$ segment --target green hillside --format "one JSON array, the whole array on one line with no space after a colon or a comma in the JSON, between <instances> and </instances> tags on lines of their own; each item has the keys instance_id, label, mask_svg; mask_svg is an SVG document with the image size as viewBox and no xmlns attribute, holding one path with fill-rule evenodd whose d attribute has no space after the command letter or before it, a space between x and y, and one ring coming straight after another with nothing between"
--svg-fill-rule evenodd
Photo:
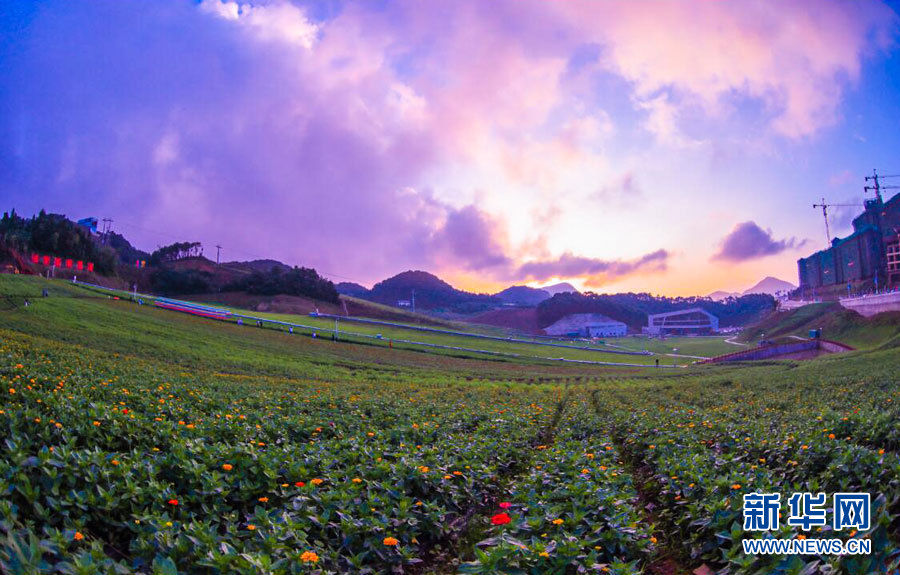
<instances>
[{"instance_id":1,"label":"green hillside","mask_svg":"<svg viewBox=\"0 0 900 575\"><path fill-rule=\"evenodd\" d=\"M900 312L890 312L867 318L834 302L807 305L793 310L773 313L759 323L742 332L740 339L747 342L754 342L761 338L774 339L792 336L807 337L810 330L822 328L822 337L850 345L857 348L871 348L883 345L900 335Z\"/></svg>"},{"instance_id":2,"label":"green hillside","mask_svg":"<svg viewBox=\"0 0 900 575\"><path fill-rule=\"evenodd\" d=\"M0 435L0 570L4 573L288 574L410 573L423 575L517 573L683 574L714 571L745 575L761 573L887 573L897 568L900 485L900 401L896 373L900 348L864 350L802 362L782 361L739 366L693 366L675 370L628 369L416 351L360 342L334 342L205 319L116 299L59 282L0 275ZM741 540L763 536L741 529L741 500L746 492L796 492L810 485L822 492L866 492L872 494L872 527L866 531L829 533L830 537L871 541L871 553L859 556L747 556L740 551ZM802 533L784 524L771 535L785 539Z\"/></svg>"}]
</instances>

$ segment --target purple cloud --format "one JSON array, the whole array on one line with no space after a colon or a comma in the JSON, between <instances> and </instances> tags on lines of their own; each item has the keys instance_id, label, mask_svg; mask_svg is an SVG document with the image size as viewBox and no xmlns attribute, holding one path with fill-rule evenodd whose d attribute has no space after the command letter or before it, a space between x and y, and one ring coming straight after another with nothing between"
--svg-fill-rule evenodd
<instances>
[{"instance_id":1,"label":"purple cloud","mask_svg":"<svg viewBox=\"0 0 900 575\"><path fill-rule=\"evenodd\" d=\"M368 3L202 0L136 1L12 0L12 9L0 12L0 194L23 214L46 208L73 216L112 216L115 228L146 249L185 238L225 246L223 257L272 257L317 268L333 276L368 283L400 267L452 272L475 271L488 280L582 273L598 279L665 267L664 255L627 261L547 254L542 223L512 246L504 226L521 231L528 198L594 182L597 168L608 163L606 139L617 133L602 104L589 98L595 81L613 74L633 88L622 97L640 109L663 86L673 94L672 115L689 105L716 108L734 92L765 105L765 124L788 136L808 136L829 123L843 92L834 77L856 78L865 46L889 46L896 17L884 6L791 5L798 18L780 18L781 6L712 3L697 20L695 7L661 3L666 18L646 19L646 9L626 3L465 2L457 1ZM486 185L494 207L522 201L525 209L502 216L461 198ZM610 202L642 191L630 173L598 192ZM602 47L603 58L572 67L573 54L586 45ZM727 57L703 58L723 45ZM684 50L683 29L697 40ZM748 53L754 66L733 66Z\"/></svg>"},{"instance_id":2,"label":"purple cloud","mask_svg":"<svg viewBox=\"0 0 900 575\"><path fill-rule=\"evenodd\" d=\"M487 214L472 205L457 210L447 209L446 221L431 237L431 246L436 254L441 254L445 263L448 259L460 267L475 271L483 271L506 267L511 264L511 259L507 256L498 231L501 226Z\"/></svg>"},{"instance_id":3,"label":"purple cloud","mask_svg":"<svg viewBox=\"0 0 900 575\"><path fill-rule=\"evenodd\" d=\"M789 249L798 248L805 244L805 240L799 241L794 237L778 240L774 239L771 230L764 230L751 220L736 225L730 233L722 240L719 251L711 257L715 260L734 262L739 262L777 254Z\"/></svg>"},{"instance_id":4,"label":"purple cloud","mask_svg":"<svg viewBox=\"0 0 900 575\"><path fill-rule=\"evenodd\" d=\"M588 277L587 285L597 286L614 279L636 274L662 271L666 270L669 254L666 250L661 249L632 260L607 260L577 256L567 253L555 259L536 261L523 264L515 272L516 279L542 281L555 277Z\"/></svg>"}]
</instances>

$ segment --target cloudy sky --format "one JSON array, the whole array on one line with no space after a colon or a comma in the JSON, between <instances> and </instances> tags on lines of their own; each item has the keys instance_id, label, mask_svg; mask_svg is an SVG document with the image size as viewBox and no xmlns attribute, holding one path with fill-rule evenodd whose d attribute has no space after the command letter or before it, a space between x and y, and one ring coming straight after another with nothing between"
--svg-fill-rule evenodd
<instances>
[{"instance_id":1,"label":"cloudy sky","mask_svg":"<svg viewBox=\"0 0 900 575\"><path fill-rule=\"evenodd\" d=\"M370 284L405 269L427 269L464 288L489 291L514 283L542 284L564 279L596 292L637 291L683 295L742 289L771 274L796 283L796 259L826 244L822 215L810 205L823 197L834 203L862 203L864 178L873 168L900 174L900 30L896 4L874 1L587 1L581 2L432 0L344 2L181 0L5 0L0 7L0 197L3 207L28 215L42 208L77 218L112 217L114 228L145 249L181 240L202 241L212 258L219 243L225 259L268 257L317 268L333 279ZM846 233L854 209L834 209L833 232Z\"/></svg>"}]
</instances>

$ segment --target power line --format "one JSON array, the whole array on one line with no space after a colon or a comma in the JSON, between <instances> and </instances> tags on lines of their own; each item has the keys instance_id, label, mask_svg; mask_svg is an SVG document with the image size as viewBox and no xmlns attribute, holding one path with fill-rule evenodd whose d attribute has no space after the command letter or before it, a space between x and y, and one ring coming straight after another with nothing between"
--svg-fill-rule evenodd
<instances>
[{"instance_id":1,"label":"power line","mask_svg":"<svg viewBox=\"0 0 900 575\"><path fill-rule=\"evenodd\" d=\"M873 168L873 175L864 177L866 182L872 181L873 185L869 186L869 185L864 186L864 191L874 191L876 197L876 201L880 203L883 201L881 190L888 189L900 189L900 186L893 185L893 186L880 185L879 179L900 177L900 174L896 175L881 175L877 174L877 170Z\"/></svg>"}]
</instances>

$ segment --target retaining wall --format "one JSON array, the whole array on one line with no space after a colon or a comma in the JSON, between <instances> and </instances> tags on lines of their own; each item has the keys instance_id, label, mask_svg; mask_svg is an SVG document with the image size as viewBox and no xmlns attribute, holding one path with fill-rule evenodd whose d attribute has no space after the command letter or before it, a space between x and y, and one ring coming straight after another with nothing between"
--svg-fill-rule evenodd
<instances>
[{"instance_id":1,"label":"retaining wall","mask_svg":"<svg viewBox=\"0 0 900 575\"><path fill-rule=\"evenodd\" d=\"M891 311L900 311L900 292L889 292L891 293L874 294L851 298L844 298L840 300L841 305L846 308L856 311L862 315L868 317L884 312Z\"/></svg>"},{"instance_id":2,"label":"retaining wall","mask_svg":"<svg viewBox=\"0 0 900 575\"><path fill-rule=\"evenodd\" d=\"M838 353L852 350L853 348L834 341L817 339L809 339L793 342L761 346L747 350L743 350L711 358L698 362L702 364L738 361L748 361L769 359L806 351L821 350L830 353Z\"/></svg>"}]
</instances>

